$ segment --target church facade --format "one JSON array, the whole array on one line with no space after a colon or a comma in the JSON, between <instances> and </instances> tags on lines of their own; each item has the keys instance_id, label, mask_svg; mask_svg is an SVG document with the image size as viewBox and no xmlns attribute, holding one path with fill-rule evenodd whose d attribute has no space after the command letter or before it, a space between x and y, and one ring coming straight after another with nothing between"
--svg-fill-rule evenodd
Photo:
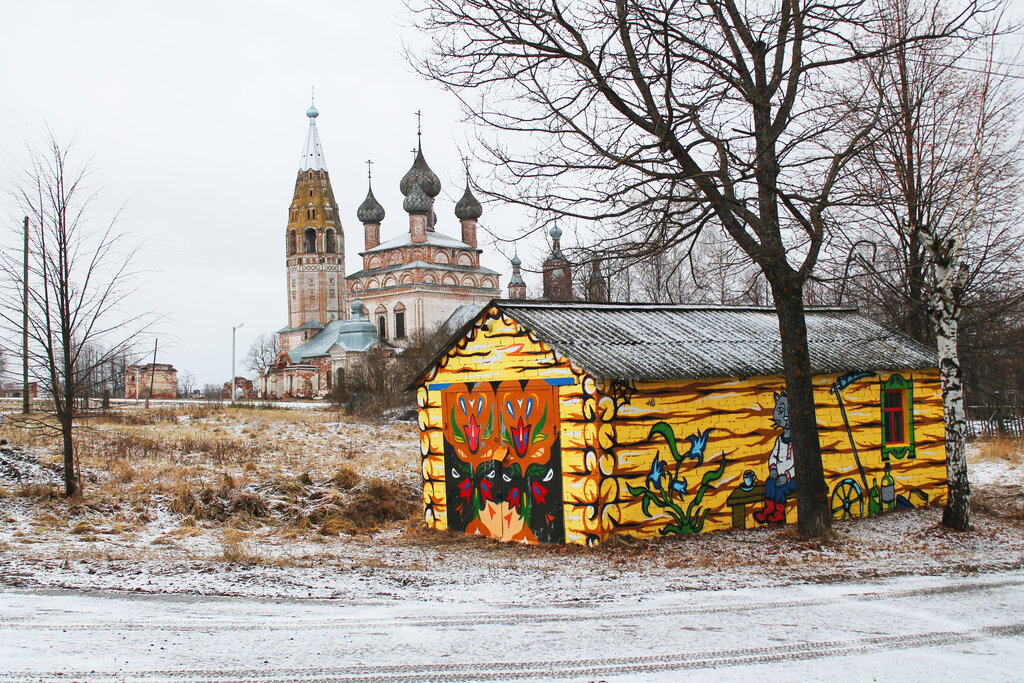
<instances>
[{"instance_id":1,"label":"church facade","mask_svg":"<svg viewBox=\"0 0 1024 683\"><path fill-rule=\"evenodd\" d=\"M419 143L412 167L399 183L409 229L382 243L381 230L386 212L374 196L371 185L356 214L364 229L361 270L346 276L344 233L316 125L319 113L313 105L307 112L309 126L285 229L285 254L287 277L288 324L278 332L281 350L274 363L259 378L260 394L272 398L308 398L322 396L371 349L381 345L394 352L441 325L460 305L481 305L500 296L499 273L481 266L475 230L483 209L470 190L469 179L454 212L460 228L458 238L438 232L434 201L441 191L440 180L429 167Z\"/></svg>"},{"instance_id":2,"label":"church facade","mask_svg":"<svg viewBox=\"0 0 1024 683\"><path fill-rule=\"evenodd\" d=\"M441 190L440 181L427 164L420 144L412 167L400 182L399 188L404 197L403 208L408 215L408 230L382 244L380 237L385 211L374 196L371 186L356 215L364 225L364 249L360 254L363 260L362 269L346 277L346 287L359 296L375 324L380 339L397 346L406 346L419 335L428 333L447 320L454 310L466 304L479 306L500 295L499 273L481 266L476 234L477 221L482 214L482 207L473 195L467 178L465 191L454 210L460 225L460 239L438 232L434 201Z\"/></svg>"}]
</instances>

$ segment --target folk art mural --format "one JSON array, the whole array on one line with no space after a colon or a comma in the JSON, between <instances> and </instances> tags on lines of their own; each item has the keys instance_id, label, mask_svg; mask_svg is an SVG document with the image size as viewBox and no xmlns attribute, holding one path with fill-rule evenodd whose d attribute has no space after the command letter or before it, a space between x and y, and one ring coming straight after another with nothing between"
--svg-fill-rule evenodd
<instances>
[{"instance_id":1,"label":"folk art mural","mask_svg":"<svg viewBox=\"0 0 1024 683\"><path fill-rule=\"evenodd\" d=\"M522 542L597 544L615 534L645 537L792 522L796 520L794 462L788 434L788 403L781 376L622 382L593 378L494 306L442 357L418 387L421 463L424 482L424 516L428 526ZM815 395L824 467L834 518L843 519L945 502L945 450L938 370L864 371L815 378Z\"/></svg>"}]
</instances>

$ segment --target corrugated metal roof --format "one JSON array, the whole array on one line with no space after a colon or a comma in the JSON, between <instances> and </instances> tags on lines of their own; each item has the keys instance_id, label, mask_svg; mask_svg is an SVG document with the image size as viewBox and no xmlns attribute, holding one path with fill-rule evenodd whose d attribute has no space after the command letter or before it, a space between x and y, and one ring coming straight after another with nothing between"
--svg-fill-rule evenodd
<instances>
[{"instance_id":1,"label":"corrugated metal roof","mask_svg":"<svg viewBox=\"0 0 1024 683\"><path fill-rule=\"evenodd\" d=\"M346 352L365 352L380 342L376 329L372 322L365 318L357 319L331 321L322 331L301 345L289 351L289 356L293 363L299 363L304 359L328 355L332 347L336 344L342 347Z\"/></svg>"},{"instance_id":2,"label":"corrugated metal roof","mask_svg":"<svg viewBox=\"0 0 1024 683\"><path fill-rule=\"evenodd\" d=\"M767 375L782 374L781 344L776 311L770 308L722 307L638 304L609 304L500 301L496 305L550 346L594 376L604 379L628 380ZM812 370L815 374L840 373L853 370L921 369L937 367L936 353L902 334L893 332L851 309L808 309L806 315Z\"/></svg>"}]
</instances>

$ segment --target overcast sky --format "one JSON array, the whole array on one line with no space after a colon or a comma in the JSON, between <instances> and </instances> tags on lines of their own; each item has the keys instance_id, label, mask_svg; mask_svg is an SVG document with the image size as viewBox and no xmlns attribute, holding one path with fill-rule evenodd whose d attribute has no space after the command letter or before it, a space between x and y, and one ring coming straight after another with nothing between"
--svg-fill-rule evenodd
<instances>
[{"instance_id":1,"label":"overcast sky","mask_svg":"<svg viewBox=\"0 0 1024 683\"><path fill-rule=\"evenodd\" d=\"M136 263L147 272L133 305L168 315L159 329L159 360L193 372L201 383L229 380L231 364L231 326L239 323L237 353L241 359L255 336L286 325L284 231L308 121L305 115L314 85L320 135L346 237L347 272L358 270L363 230L354 213L366 194L366 159L373 159L374 193L386 210L382 241L409 229L397 184L411 164L416 138L416 110L423 110L424 151L444 186L438 205L439 231L457 237L460 227L452 212L465 182L460 159L473 137L454 100L414 74L403 56L403 45L416 42L400 0L271 2L32 1L0 2L4 38L0 43L0 90L4 101L0 140L0 170L7 172L26 158L27 145L39 143L43 126L50 125L60 140L74 139L77 160L93 159L92 185L101 188L98 225L124 203L121 225L145 242ZM502 288L507 283L508 265L481 230L486 265L502 273ZM500 226L502 212L486 205L481 224L496 230L518 231L519 225ZM3 217L14 216L6 196ZM521 220L505 209L505 221ZM14 236L4 229L5 247ZM529 246L519 250L529 263Z\"/></svg>"},{"instance_id":2,"label":"overcast sky","mask_svg":"<svg viewBox=\"0 0 1024 683\"><path fill-rule=\"evenodd\" d=\"M299 160L307 129L311 86L315 86L319 130L346 236L347 272L358 270L363 237L354 212L366 193L366 159L374 160L374 191L386 210L382 241L409 228L397 184L410 165L416 140L416 110L423 110L424 154L444 185L438 205L439 231L455 236L460 232L452 210L463 189L462 154L469 149L474 131L462 121L455 100L413 74L403 55L403 44L415 46L419 36L409 28L401 0L270 2L0 0L0 97L4 98L0 126L0 171L9 176L48 124L63 142L74 138L77 160L93 159L92 185L102 189L102 203L94 215L99 226L123 204L121 225L144 243L136 264L146 273L132 305L167 315L158 329L159 360L194 373L200 384L230 379L232 325L243 323L236 345L240 360L256 335L275 331L286 324L284 233ZM525 218L506 207L486 206L480 235L485 265L502 273L502 290L507 285L508 263L493 247L487 229L509 237L522 231ZM0 215L12 225L0 231L5 247L18 240L19 220L7 197L0 197ZM526 267L537 267L546 249L539 235L518 247ZM1015 0L1016 17L1024 0Z\"/></svg>"}]
</instances>

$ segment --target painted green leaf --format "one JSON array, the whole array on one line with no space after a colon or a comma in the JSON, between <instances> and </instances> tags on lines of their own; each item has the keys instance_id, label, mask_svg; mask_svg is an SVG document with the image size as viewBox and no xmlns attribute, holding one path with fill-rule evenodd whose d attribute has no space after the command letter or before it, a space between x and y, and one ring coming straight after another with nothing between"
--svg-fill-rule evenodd
<instances>
[{"instance_id":1,"label":"painted green leaf","mask_svg":"<svg viewBox=\"0 0 1024 683\"><path fill-rule=\"evenodd\" d=\"M451 412L450 419L450 424L452 429L454 441L459 444L466 444L466 439L462 431L457 424L455 416L455 409L453 405Z\"/></svg>"},{"instance_id":2,"label":"painted green leaf","mask_svg":"<svg viewBox=\"0 0 1024 683\"><path fill-rule=\"evenodd\" d=\"M493 432L493 420L494 414L492 409L489 414L488 422L485 429L482 434L482 440L486 441L486 440L490 439Z\"/></svg>"},{"instance_id":3,"label":"painted green leaf","mask_svg":"<svg viewBox=\"0 0 1024 683\"><path fill-rule=\"evenodd\" d=\"M659 434L664 437L669 447L671 453L676 462L681 462L682 457L678 450L674 433L670 425L665 422L659 422L652 427L648 436L649 440L653 438L655 434Z\"/></svg>"},{"instance_id":4,"label":"painted green leaf","mask_svg":"<svg viewBox=\"0 0 1024 683\"><path fill-rule=\"evenodd\" d=\"M544 411L540 420L535 427L531 439L531 444L537 443L547 438L547 435L543 434L542 430L546 423L547 415L547 405L545 405Z\"/></svg>"}]
</instances>

